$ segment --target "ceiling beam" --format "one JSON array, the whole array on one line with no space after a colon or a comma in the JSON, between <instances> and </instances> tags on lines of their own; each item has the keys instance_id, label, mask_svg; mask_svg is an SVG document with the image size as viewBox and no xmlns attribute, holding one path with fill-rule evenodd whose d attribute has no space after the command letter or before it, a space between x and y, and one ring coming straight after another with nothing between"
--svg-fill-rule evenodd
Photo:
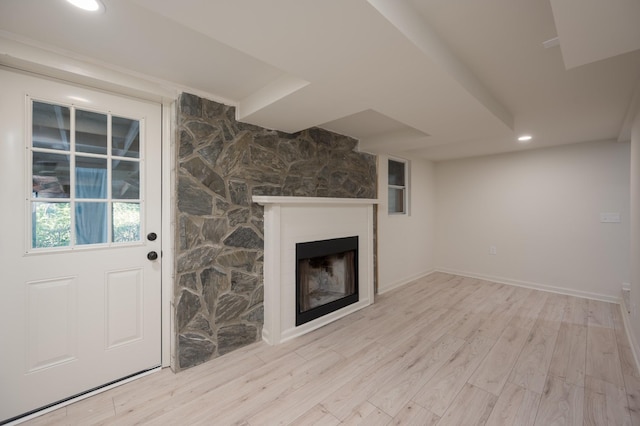
<instances>
[{"instance_id":1,"label":"ceiling beam","mask_svg":"<svg viewBox=\"0 0 640 426\"><path fill-rule=\"evenodd\" d=\"M442 68L457 81L460 85L497 118L510 129L514 130L514 119L510 111L496 99L493 95L465 64L457 57L423 19L419 11L405 0L366 0L407 38L436 64Z\"/></svg>"}]
</instances>

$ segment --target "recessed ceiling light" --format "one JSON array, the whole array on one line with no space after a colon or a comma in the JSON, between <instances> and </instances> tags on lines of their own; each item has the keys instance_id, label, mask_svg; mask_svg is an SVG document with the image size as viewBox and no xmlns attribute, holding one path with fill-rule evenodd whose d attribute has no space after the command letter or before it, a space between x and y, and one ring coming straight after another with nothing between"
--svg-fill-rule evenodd
<instances>
[{"instance_id":1,"label":"recessed ceiling light","mask_svg":"<svg viewBox=\"0 0 640 426\"><path fill-rule=\"evenodd\" d=\"M530 135L523 135L519 137L518 136L518 141L521 142L527 142L531 140L532 138L532 136Z\"/></svg>"},{"instance_id":2,"label":"recessed ceiling light","mask_svg":"<svg viewBox=\"0 0 640 426\"><path fill-rule=\"evenodd\" d=\"M104 10L104 5L98 0L67 0L68 2L77 7L87 11L95 12Z\"/></svg>"}]
</instances>

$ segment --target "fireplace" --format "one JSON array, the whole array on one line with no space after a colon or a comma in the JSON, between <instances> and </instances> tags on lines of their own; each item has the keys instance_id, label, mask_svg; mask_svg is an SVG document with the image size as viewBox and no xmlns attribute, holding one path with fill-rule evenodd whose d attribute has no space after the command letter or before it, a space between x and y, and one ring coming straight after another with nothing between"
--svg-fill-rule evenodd
<instances>
[{"instance_id":1,"label":"fireplace","mask_svg":"<svg viewBox=\"0 0 640 426\"><path fill-rule=\"evenodd\" d=\"M264 206L264 323L261 335L267 343L275 345L303 335L366 307L374 302L373 224L375 199L353 199L310 197L253 196L252 200ZM342 297L352 291L338 291L336 297L312 297L302 303L303 309L298 309L301 299L296 290L300 259L312 259L310 265L317 275L323 272L322 264L331 264L334 276L348 261L353 256L353 294ZM307 322L300 323L296 311L311 315L322 311L323 315L314 319L304 318ZM331 303L346 304L324 314L325 303L319 303L327 300ZM321 249L317 252L306 252L309 242L319 242ZM336 255L324 261L312 260L326 255ZM323 274L329 275L326 267ZM332 247L337 242L338 248ZM303 254L298 253L298 246ZM354 254L341 254L346 252Z\"/></svg>"},{"instance_id":2,"label":"fireplace","mask_svg":"<svg viewBox=\"0 0 640 426\"><path fill-rule=\"evenodd\" d=\"M317 241L296 243L296 327L359 301L358 285L358 236L348 237Z\"/></svg>"}]
</instances>

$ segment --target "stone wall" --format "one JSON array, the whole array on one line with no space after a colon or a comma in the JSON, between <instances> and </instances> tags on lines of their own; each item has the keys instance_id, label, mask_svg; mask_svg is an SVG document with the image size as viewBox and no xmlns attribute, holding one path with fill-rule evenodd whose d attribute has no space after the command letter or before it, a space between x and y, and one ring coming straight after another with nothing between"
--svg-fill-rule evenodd
<instances>
[{"instance_id":1,"label":"stone wall","mask_svg":"<svg viewBox=\"0 0 640 426\"><path fill-rule=\"evenodd\" d=\"M287 134L237 122L234 108L188 94L182 94L179 99L178 116L177 228L175 292L174 296L176 339L176 370L191 367L260 339L263 320L263 208L251 201L251 195L272 195L359 198L376 198L376 156L355 151L357 140L316 128L309 129L295 134Z\"/></svg>"}]
</instances>

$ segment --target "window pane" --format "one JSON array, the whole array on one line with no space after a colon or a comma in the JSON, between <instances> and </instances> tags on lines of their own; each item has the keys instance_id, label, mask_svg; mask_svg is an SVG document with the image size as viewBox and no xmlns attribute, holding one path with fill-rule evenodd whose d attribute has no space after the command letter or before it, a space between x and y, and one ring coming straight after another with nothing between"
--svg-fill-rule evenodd
<instances>
[{"instance_id":1,"label":"window pane","mask_svg":"<svg viewBox=\"0 0 640 426\"><path fill-rule=\"evenodd\" d=\"M97 154L107 154L107 115L86 111L76 110L76 151L81 152Z\"/></svg>"},{"instance_id":2,"label":"window pane","mask_svg":"<svg viewBox=\"0 0 640 426\"><path fill-rule=\"evenodd\" d=\"M124 118L112 117L112 155L117 156L124 157L139 158L139 122L136 120L132 120Z\"/></svg>"},{"instance_id":3,"label":"window pane","mask_svg":"<svg viewBox=\"0 0 640 426\"><path fill-rule=\"evenodd\" d=\"M140 204L136 203L117 203L113 203L113 210L112 214L113 218L113 242L125 242L140 241Z\"/></svg>"},{"instance_id":4,"label":"window pane","mask_svg":"<svg viewBox=\"0 0 640 426\"><path fill-rule=\"evenodd\" d=\"M107 202L76 202L75 214L76 244L80 245L87 244L92 244L107 243Z\"/></svg>"},{"instance_id":5,"label":"window pane","mask_svg":"<svg viewBox=\"0 0 640 426\"><path fill-rule=\"evenodd\" d=\"M388 160L388 184L390 185L405 186L405 163L391 160Z\"/></svg>"},{"instance_id":6,"label":"window pane","mask_svg":"<svg viewBox=\"0 0 640 426\"><path fill-rule=\"evenodd\" d=\"M140 189L139 163L134 161L113 160L112 167L112 198L117 199L139 199Z\"/></svg>"},{"instance_id":7,"label":"window pane","mask_svg":"<svg viewBox=\"0 0 640 426\"><path fill-rule=\"evenodd\" d=\"M32 248L59 247L70 245L71 234L70 221L71 223L70 210L70 203L58 203L34 202L32 205Z\"/></svg>"},{"instance_id":8,"label":"window pane","mask_svg":"<svg viewBox=\"0 0 640 426\"><path fill-rule=\"evenodd\" d=\"M76 198L84 198L103 199L107 198L107 160L102 158L85 157L77 156L76 159Z\"/></svg>"},{"instance_id":9,"label":"window pane","mask_svg":"<svg viewBox=\"0 0 640 426\"><path fill-rule=\"evenodd\" d=\"M388 199L388 209L389 213L404 213L404 189L389 188Z\"/></svg>"},{"instance_id":10,"label":"window pane","mask_svg":"<svg viewBox=\"0 0 640 426\"><path fill-rule=\"evenodd\" d=\"M34 151L32 157L32 171L33 197L40 198L70 198L70 168L68 155L54 154Z\"/></svg>"},{"instance_id":11,"label":"window pane","mask_svg":"<svg viewBox=\"0 0 640 426\"><path fill-rule=\"evenodd\" d=\"M43 148L69 151L70 131L70 108L33 101L32 114L32 146L38 148Z\"/></svg>"}]
</instances>

